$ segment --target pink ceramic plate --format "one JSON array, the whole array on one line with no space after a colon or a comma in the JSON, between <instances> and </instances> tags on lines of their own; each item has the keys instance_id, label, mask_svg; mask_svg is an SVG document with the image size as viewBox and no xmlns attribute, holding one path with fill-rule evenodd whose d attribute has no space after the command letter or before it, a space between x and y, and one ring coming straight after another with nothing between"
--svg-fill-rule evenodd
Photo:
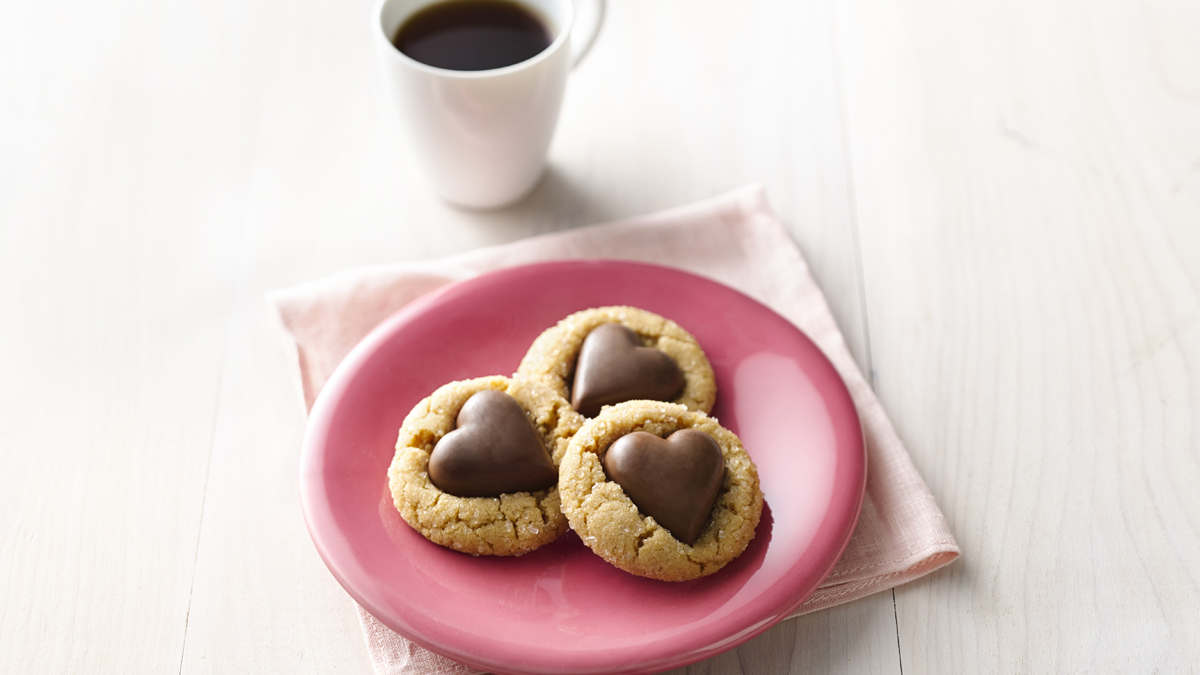
<instances>
[{"instance_id":1,"label":"pink ceramic plate","mask_svg":"<svg viewBox=\"0 0 1200 675\"><path fill-rule=\"evenodd\" d=\"M301 462L301 498L310 534L330 570L355 600L392 629L427 648L480 669L498 673L651 673L697 661L742 643L778 622L807 598L832 569L852 534L863 498L866 467L862 433L853 403L834 368L806 336L769 308L721 284L675 269L618 261L568 261L505 269L445 287L407 306L377 327L346 358L319 396L310 416ZM616 304L634 305L671 318L695 335L713 364L719 387L714 417L740 436L758 467L767 506L755 539L741 557L713 576L685 583L658 582L631 576L603 562L572 534L521 558L476 558L435 546L410 529L392 506L385 479L399 425L411 407L441 385L454 380L514 372L534 337L566 315L585 308Z\"/></svg>"}]
</instances>

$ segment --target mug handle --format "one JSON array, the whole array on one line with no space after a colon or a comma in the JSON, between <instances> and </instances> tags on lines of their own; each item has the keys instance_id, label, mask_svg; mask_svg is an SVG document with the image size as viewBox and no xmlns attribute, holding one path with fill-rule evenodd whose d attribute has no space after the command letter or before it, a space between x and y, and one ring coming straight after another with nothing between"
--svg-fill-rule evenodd
<instances>
[{"instance_id":1,"label":"mug handle","mask_svg":"<svg viewBox=\"0 0 1200 675\"><path fill-rule=\"evenodd\" d=\"M573 0L575 16L574 24L571 30L571 58L572 68L577 67L581 61L590 49L598 33L604 18L605 0Z\"/></svg>"}]
</instances>

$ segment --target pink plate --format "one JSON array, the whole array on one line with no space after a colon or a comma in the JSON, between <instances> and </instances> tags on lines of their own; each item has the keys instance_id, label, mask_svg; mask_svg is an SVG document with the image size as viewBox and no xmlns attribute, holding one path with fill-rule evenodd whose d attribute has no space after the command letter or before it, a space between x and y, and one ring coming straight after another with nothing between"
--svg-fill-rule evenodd
<instances>
[{"instance_id":1,"label":"pink plate","mask_svg":"<svg viewBox=\"0 0 1200 675\"><path fill-rule=\"evenodd\" d=\"M311 413L301 457L301 499L309 531L328 568L354 599L392 629L424 647L480 669L497 673L652 673L698 661L742 643L778 622L806 599L833 568L854 530L864 494L866 463L861 427L849 393L832 365L805 335L765 305L714 281L670 268L619 261L566 261L506 269L447 286L408 305L378 326L349 354L322 391ZM409 528L392 506L386 476L398 428L409 409L439 386L454 380L514 372L534 337L573 311L616 303L640 307L673 319L696 337L712 362L719 386L715 417L740 436L757 465L767 505L755 539L741 557L711 577L684 583L659 582L628 575L591 553L574 534L521 558L470 557L432 544Z\"/></svg>"}]
</instances>

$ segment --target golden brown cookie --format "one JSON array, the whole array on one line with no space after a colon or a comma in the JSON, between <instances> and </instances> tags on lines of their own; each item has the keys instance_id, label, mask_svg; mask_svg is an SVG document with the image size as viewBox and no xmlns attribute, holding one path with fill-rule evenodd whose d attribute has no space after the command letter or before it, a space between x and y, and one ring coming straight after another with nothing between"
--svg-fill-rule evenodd
<instances>
[{"instance_id":1,"label":"golden brown cookie","mask_svg":"<svg viewBox=\"0 0 1200 675\"><path fill-rule=\"evenodd\" d=\"M695 338L674 322L651 312L629 306L611 306L590 309L572 314L545 331L536 339L519 366L518 375L541 381L565 399L573 401L576 409L592 416L599 410L590 410L580 402L577 377L582 375L576 364L582 364L581 351L586 354L585 342L593 331L607 324L618 324L632 331L637 347L648 348L645 352L656 350L670 357L682 376L682 385L677 394L664 396L646 395L616 399L621 401L633 398L651 398L680 404L693 411L709 412L716 401L716 383L711 365ZM638 372L659 372L661 364L653 363L652 354L638 354L637 358L650 362ZM612 368L591 368L602 374Z\"/></svg>"},{"instance_id":2,"label":"golden brown cookie","mask_svg":"<svg viewBox=\"0 0 1200 675\"><path fill-rule=\"evenodd\" d=\"M606 408L600 415L584 424L570 443L560 464L559 483L563 510L573 528L588 547L610 563L632 574L661 580L682 581L713 574L742 553L753 538L761 516L763 500L756 468L735 434L704 413L690 411L680 405L647 401L631 401ZM635 432L647 432L664 440L680 429L694 429L709 435L719 446L724 459L724 477L709 520L693 544L683 543L653 517L643 514L619 484L608 478L601 457L615 441Z\"/></svg>"},{"instance_id":3,"label":"golden brown cookie","mask_svg":"<svg viewBox=\"0 0 1200 675\"><path fill-rule=\"evenodd\" d=\"M396 452L389 470L389 483L395 506L408 524L434 543L473 555L519 556L552 541L566 530L567 522L561 510L558 486L533 492L519 492L492 497L461 497L444 491L432 483L429 473L429 457L441 439L455 430L460 410L473 395L488 389L503 392L514 399L527 416L556 466L560 464L569 442L584 420L561 396L528 380L495 376L449 383L413 407L400 429Z\"/></svg>"}]
</instances>

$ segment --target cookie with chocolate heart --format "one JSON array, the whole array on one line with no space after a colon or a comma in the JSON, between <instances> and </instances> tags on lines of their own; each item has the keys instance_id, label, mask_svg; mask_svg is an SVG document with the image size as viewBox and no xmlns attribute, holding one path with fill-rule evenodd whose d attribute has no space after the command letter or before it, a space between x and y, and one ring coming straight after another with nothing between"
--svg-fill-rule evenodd
<instances>
[{"instance_id":1,"label":"cookie with chocolate heart","mask_svg":"<svg viewBox=\"0 0 1200 675\"><path fill-rule=\"evenodd\" d=\"M710 435L695 429L679 429L664 439L645 431L637 431L617 439L601 454L601 463L608 478L619 485L642 514L652 517L678 540L692 546L706 526L723 483L724 471L724 458L720 447Z\"/></svg>"},{"instance_id":2,"label":"cookie with chocolate heart","mask_svg":"<svg viewBox=\"0 0 1200 675\"><path fill-rule=\"evenodd\" d=\"M574 408L586 417L596 417L603 407L631 400L653 400L676 403L694 411L709 412L715 402L716 385L712 367L696 339L677 324L654 313L628 306L611 306L584 310L564 318L537 338L521 362L517 375L541 382L571 402Z\"/></svg>"},{"instance_id":3,"label":"cookie with chocolate heart","mask_svg":"<svg viewBox=\"0 0 1200 675\"><path fill-rule=\"evenodd\" d=\"M556 539L568 526L560 507L557 468L572 437L585 421L563 397L529 380L496 376L456 382L442 386L413 408L400 429L396 452L388 474L394 504L407 523L434 543L474 555L522 555Z\"/></svg>"},{"instance_id":4,"label":"cookie with chocolate heart","mask_svg":"<svg viewBox=\"0 0 1200 675\"><path fill-rule=\"evenodd\" d=\"M670 581L684 581L713 574L741 554L752 540L761 516L763 501L757 471L737 436L707 415L676 404L637 400L606 407L597 417L586 422L570 441L559 468L559 489L562 508L572 527L587 546L611 564L635 575Z\"/></svg>"}]
</instances>

